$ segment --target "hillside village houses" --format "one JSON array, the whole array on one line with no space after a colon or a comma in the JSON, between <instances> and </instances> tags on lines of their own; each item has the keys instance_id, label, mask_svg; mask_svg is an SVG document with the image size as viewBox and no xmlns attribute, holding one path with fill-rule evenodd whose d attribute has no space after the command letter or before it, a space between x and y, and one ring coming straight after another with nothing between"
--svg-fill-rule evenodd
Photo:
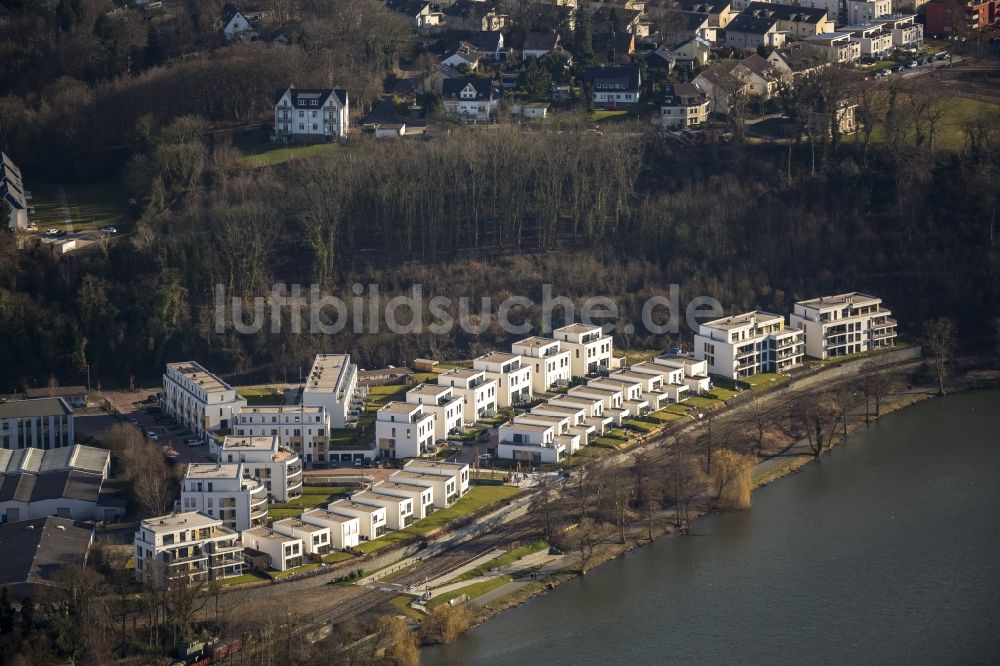
<instances>
[{"instance_id":1,"label":"hillside village houses","mask_svg":"<svg viewBox=\"0 0 1000 666\"><path fill-rule=\"evenodd\" d=\"M446 79L442 82L442 101L446 114L481 121L489 120L495 114L499 101L499 97L495 90L493 81L488 78L463 77Z\"/></svg>"},{"instance_id":2,"label":"hillside village houses","mask_svg":"<svg viewBox=\"0 0 1000 666\"><path fill-rule=\"evenodd\" d=\"M679 83L665 85L663 91L664 99L661 105L661 114L659 120L663 126L672 128L681 127L688 127L705 123L708 119L710 105L707 94L703 91L697 83Z\"/></svg>"},{"instance_id":3,"label":"hillside village houses","mask_svg":"<svg viewBox=\"0 0 1000 666\"><path fill-rule=\"evenodd\" d=\"M232 3L226 3L222 9L219 25L226 40L251 40L257 37L257 31L266 15L263 10L245 7L241 9Z\"/></svg>"},{"instance_id":4,"label":"hillside village houses","mask_svg":"<svg viewBox=\"0 0 1000 666\"><path fill-rule=\"evenodd\" d=\"M277 92L274 105L274 124L272 141L281 143L294 142L318 142L344 137L349 129L349 103L348 92L343 89L297 88L293 87Z\"/></svg>"}]
</instances>

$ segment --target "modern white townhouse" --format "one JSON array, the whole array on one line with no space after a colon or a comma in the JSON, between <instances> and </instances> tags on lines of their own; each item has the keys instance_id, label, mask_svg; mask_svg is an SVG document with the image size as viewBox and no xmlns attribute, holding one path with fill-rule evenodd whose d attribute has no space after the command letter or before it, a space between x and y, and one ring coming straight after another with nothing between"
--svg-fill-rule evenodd
<instances>
[{"instance_id":1,"label":"modern white townhouse","mask_svg":"<svg viewBox=\"0 0 1000 666\"><path fill-rule=\"evenodd\" d=\"M425 411L425 405L393 401L382 406L376 413L375 430L376 441L380 456L388 458L410 458L432 453L436 450L435 440L436 420L434 413Z\"/></svg>"},{"instance_id":2,"label":"modern white townhouse","mask_svg":"<svg viewBox=\"0 0 1000 666\"><path fill-rule=\"evenodd\" d=\"M557 438L570 436L570 417L563 415L558 416L552 415L546 415L535 413L525 413L514 417L513 421L519 424L524 424L545 426L549 426L553 428ZM577 436L576 450L568 440L562 440L567 444L565 454L572 455L582 445Z\"/></svg>"},{"instance_id":3,"label":"modern white townhouse","mask_svg":"<svg viewBox=\"0 0 1000 666\"><path fill-rule=\"evenodd\" d=\"M511 407L523 404L531 401L533 397L532 382L532 365L525 360L521 355L494 351L474 359L473 364L474 369L485 372L487 378L497 382L497 403L499 407Z\"/></svg>"},{"instance_id":4,"label":"modern white townhouse","mask_svg":"<svg viewBox=\"0 0 1000 666\"><path fill-rule=\"evenodd\" d=\"M684 370L683 381L691 393L698 395L711 390L712 386L708 371L708 362L691 356L666 353L653 358L653 362L671 368Z\"/></svg>"},{"instance_id":5,"label":"modern white townhouse","mask_svg":"<svg viewBox=\"0 0 1000 666\"><path fill-rule=\"evenodd\" d=\"M878 18L892 13L893 5L892 0L846 0L846 22L849 24L859 24L873 21Z\"/></svg>"},{"instance_id":6,"label":"modern white townhouse","mask_svg":"<svg viewBox=\"0 0 1000 666\"><path fill-rule=\"evenodd\" d=\"M322 557L333 550L330 527L308 523L296 518L289 518L273 522L272 528L274 532L284 536L300 539L302 543L304 554L310 556Z\"/></svg>"},{"instance_id":7,"label":"modern white townhouse","mask_svg":"<svg viewBox=\"0 0 1000 666\"><path fill-rule=\"evenodd\" d=\"M364 407L365 391L358 388L358 367L350 361L350 356L346 354L317 354L302 391L301 403L306 406L324 407L329 416L330 428L343 428L355 425Z\"/></svg>"},{"instance_id":8,"label":"modern white townhouse","mask_svg":"<svg viewBox=\"0 0 1000 666\"><path fill-rule=\"evenodd\" d=\"M613 419L605 414L603 398L591 398L566 394L554 396L544 404L555 407L568 407L572 409L583 409L585 414L584 424L592 425L595 429L595 435L604 435L612 427Z\"/></svg>"},{"instance_id":9,"label":"modern white townhouse","mask_svg":"<svg viewBox=\"0 0 1000 666\"><path fill-rule=\"evenodd\" d=\"M301 538L285 535L265 527L257 527L240 532L240 536L245 551L253 550L268 556L268 566L273 570L282 571L303 565L304 544Z\"/></svg>"},{"instance_id":10,"label":"modern white townhouse","mask_svg":"<svg viewBox=\"0 0 1000 666\"><path fill-rule=\"evenodd\" d=\"M331 457L329 448L330 434L329 415L323 406L247 406L235 411L231 430L233 435L251 437L274 436L278 438L279 445L295 452L300 457L307 467L326 467L340 460Z\"/></svg>"},{"instance_id":11,"label":"modern white townhouse","mask_svg":"<svg viewBox=\"0 0 1000 666\"><path fill-rule=\"evenodd\" d=\"M621 389L602 388L589 385L582 385L570 388L566 395L577 398L592 399L600 399L603 403L605 416L611 418L614 425L621 425L629 416L629 412L624 406L624 397Z\"/></svg>"},{"instance_id":12,"label":"modern white townhouse","mask_svg":"<svg viewBox=\"0 0 1000 666\"><path fill-rule=\"evenodd\" d=\"M918 22L915 14L897 14L884 15L874 19L874 23L882 25L884 30L890 32L893 46L900 47L919 48L923 45L924 33L924 25Z\"/></svg>"},{"instance_id":13,"label":"modern white townhouse","mask_svg":"<svg viewBox=\"0 0 1000 666\"><path fill-rule=\"evenodd\" d=\"M433 488L429 487L399 482L391 479L374 485L373 490L386 495L410 499L413 504L413 515L415 520L421 520L431 514L434 510Z\"/></svg>"},{"instance_id":14,"label":"modern white townhouse","mask_svg":"<svg viewBox=\"0 0 1000 666\"><path fill-rule=\"evenodd\" d=\"M353 502L360 504L384 508L386 517L386 527L391 530L406 529L414 520L414 503L412 498L383 493L375 489L355 493L350 497Z\"/></svg>"},{"instance_id":15,"label":"modern white townhouse","mask_svg":"<svg viewBox=\"0 0 1000 666\"><path fill-rule=\"evenodd\" d=\"M0 403L0 449L14 450L31 448L44 449L53 449L72 446L75 442L73 411L63 398L55 397L11 401Z\"/></svg>"},{"instance_id":16,"label":"modern white townhouse","mask_svg":"<svg viewBox=\"0 0 1000 666\"><path fill-rule=\"evenodd\" d=\"M226 430L231 427L233 414L247 404L245 399L239 396L235 389L196 362L189 361L167 364L163 379L163 393L162 410L200 438L207 440L209 433L219 430Z\"/></svg>"},{"instance_id":17,"label":"modern white townhouse","mask_svg":"<svg viewBox=\"0 0 1000 666\"><path fill-rule=\"evenodd\" d=\"M483 418L488 418L494 416L497 410L497 381L486 377L485 371L462 368L454 368L438 375L437 380L438 385L451 387L456 396L463 398L463 417L466 423L472 424Z\"/></svg>"},{"instance_id":18,"label":"modern white townhouse","mask_svg":"<svg viewBox=\"0 0 1000 666\"><path fill-rule=\"evenodd\" d=\"M643 397L642 383L636 381L605 378L600 378L588 381L588 387L621 392L622 398L622 407L627 411L629 416L634 418L645 414L651 411L650 402Z\"/></svg>"},{"instance_id":19,"label":"modern white townhouse","mask_svg":"<svg viewBox=\"0 0 1000 666\"><path fill-rule=\"evenodd\" d=\"M404 465L404 470L414 472L438 475L453 478L455 482L455 487L458 497L463 497L470 487L470 466L466 463L450 462L418 459L409 461Z\"/></svg>"},{"instance_id":20,"label":"modern white townhouse","mask_svg":"<svg viewBox=\"0 0 1000 666\"><path fill-rule=\"evenodd\" d=\"M268 489L259 479L249 475L242 464L232 463L188 464L181 486L180 509L185 512L196 511L222 521L225 527L235 531L240 531L267 524L268 512Z\"/></svg>"},{"instance_id":21,"label":"modern white townhouse","mask_svg":"<svg viewBox=\"0 0 1000 666\"><path fill-rule=\"evenodd\" d=\"M294 452L280 447L276 436L250 437L230 436L224 438L218 461L225 463L242 463L244 476L255 477L263 482L267 490L270 500L283 503L301 496L303 481L301 460Z\"/></svg>"},{"instance_id":22,"label":"modern white townhouse","mask_svg":"<svg viewBox=\"0 0 1000 666\"><path fill-rule=\"evenodd\" d=\"M349 97L346 89L302 88L292 87L276 94L274 106L274 140L279 142L296 141L322 141L345 136L349 128Z\"/></svg>"},{"instance_id":23,"label":"modern white townhouse","mask_svg":"<svg viewBox=\"0 0 1000 666\"><path fill-rule=\"evenodd\" d=\"M459 498L458 487L458 480L453 476L410 471L405 469L394 473L389 477L389 481L410 485L417 485L432 489L434 509L445 508L449 506Z\"/></svg>"},{"instance_id":24,"label":"modern white townhouse","mask_svg":"<svg viewBox=\"0 0 1000 666\"><path fill-rule=\"evenodd\" d=\"M376 539L384 535L387 528L387 512L385 507L361 503L346 499L342 499L331 503L326 507L329 512L355 518L358 520L360 539L365 541Z\"/></svg>"},{"instance_id":25,"label":"modern white townhouse","mask_svg":"<svg viewBox=\"0 0 1000 666\"><path fill-rule=\"evenodd\" d=\"M579 446L588 446L599 433L596 426L587 422L586 409L579 407L571 407L567 405L553 404L547 401L531 409L529 413L521 416L540 416L554 418L566 419L568 424L567 433L579 436Z\"/></svg>"},{"instance_id":26,"label":"modern white townhouse","mask_svg":"<svg viewBox=\"0 0 1000 666\"><path fill-rule=\"evenodd\" d=\"M90 520L113 523L125 515L125 502L109 490L106 483L110 469L110 450L74 445L56 449L27 448L14 450L0 449L0 523L10 523L51 516L81 521Z\"/></svg>"},{"instance_id":27,"label":"modern white townhouse","mask_svg":"<svg viewBox=\"0 0 1000 666\"><path fill-rule=\"evenodd\" d=\"M833 63L850 63L857 62L861 57L861 43L853 39L852 33L841 30L808 37L804 41L804 43L817 49L826 56L827 61Z\"/></svg>"},{"instance_id":28,"label":"modern white townhouse","mask_svg":"<svg viewBox=\"0 0 1000 666\"><path fill-rule=\"evenodd\" d=\"M893 346L896 336L896 320L891 317L891 311L883 307L881 298L858 292L816 298L797 302L790 319L791 327L803 331L806 356L821 359L830 358Z\"/></svg>"},{"instance_id":29,"label":"modern white townhouse","mask_svg":"<svg viewBox=\"0 0 1000 666\"><path fill-rule=\"evenodd\" d=\"M330 540L332 548L339 550L343 550L356 547L359 543L360 523L358 517L335 513L320 508L306 509L299 518L302 522L328 528L330 532Z\"/></svg>"},{"instance_id":30,"label":"modern white townhouse","mask_svg":"<svg viewBox=\"0 0 1000 666\"><path fill-rule=\"evenodd\" d=\"M673 367L651 361L645 361L629 367L629 372L634 375L641 374L659 376L662 380L660 390L666 393L669 399L674 402L681 402L688 397L689 388L685 381L685 367Z\"/></svg>"},{"instance_id":31,"label":"modern white townhouse","mask_svg":"<svg viewBox=\"0 0 1000 666\"><path fill-rule=\"evenodd\" d=\"M517 418L500 426L497 453L498 458L515 460L533 464L544 463L554 464L560 462L568 453L565 438L557 437L555 427L551 425L540 425L532 423L526 423Z\"/></svg>"},{"instance_id":32,"label":"modern white townhouse","mask_svg":"<svg viewBox=\"0 0 1000 666\"><path fill-rule=\"evenodd\" d=\"M461 432L464 421L464 397L455 394L453 387L444 385L420 384L406 392L406 403L422 405L424 413L434 415L434 441L445 441L449 435Z\"/></svg>"},{"instance_id":33,"label":"modern white townhouse","mask_svg":"<svg viewBox=\"0 0 1000 666\"><path fill-rule=\"evenodd\" d=\"M563 350L560 341L537 336L533 336L516 342L512 346L512 353L523 357L524 361L532 366L532 388L534 393L544 393L555 387L568 386L572 375L571 356L569 350Z\"/></svg>"},{"instance_id":34,"label":"modern white townhouse","mask_svg":"<svg viewBox=\"0 0 1000 666\"><path fill-rule=\"evenodd\" d=\"M612 369L614 362L612 337L604 335L602 327L580 323L575 323L553 330L553 337L561 343L559 348L570 352L571 375L580 378L593 375L605 374Z\"/></svg>"},{"instance_id":35,"label":"modern white townhouse","mask_svg":"<svg viewBox=\"0 0 1000 666\"><path fill-rule=\"evenodd\" d=\"M668 392L664 389L663 376L651 373L633 372L630 368L610 374L609 379L633 384L638 383L641 387L641 393L642 399L648 401L650 410L656 410L667 404L672 400Z\"/></svg>"},{"instance_id":36,"label":"modern white townhouse","mask_svg":"<svg viewBox=\"0 0 1000 666\"><path fill-rule=\"evenodd\" d=\"M838 31L852 34L850 39L860 46L860 53L862 57L872 58L887 55L892 49L893 43L891 30L886 30L881 23L861 23L863 24L841 26Z\"/></svg>"},{"instance_id":37,"label":"modern white townhouse","mask_svg":"<svg viewBox=\"0 0 1000 666\"><path fill-rule=\"evenodd\" d=\"M743 314L726 317L700 324L698 333L694 336L695 358L707 362L709 373L735 380L742 379L761 373L784 372L802 364L804 350L801 331L793 328L786 328L783 316L762 311L752 311Z\"/></svg>"},{"instance_id":38,"label":"modern white townhouse","mask_svg":"<svg viewBox=\"0 0 1000 666\"><path fill-rule=\"evenodd\" d=\"M179 579L186 579L191 582L201 582L241 575L244 569L243 550L238 533L224 526L221 520L195 512L184 512L142 520L134 539L136 576L140 579L161 583Z\"/></svg>"}]
</instances>

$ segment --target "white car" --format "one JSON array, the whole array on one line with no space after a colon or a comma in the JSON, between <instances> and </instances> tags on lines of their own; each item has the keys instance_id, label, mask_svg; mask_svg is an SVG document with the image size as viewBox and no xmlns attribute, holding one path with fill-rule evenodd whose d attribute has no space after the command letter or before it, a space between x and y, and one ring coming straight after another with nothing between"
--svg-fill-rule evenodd
<instances>
[{"instance_id":1,"label":"white car","mask_svg":"<svg viewBox=\"0 0 1000 666\"><path fill-rule=\"evenodd\" d=\"M118 233L116 228L112 226L108 226L101 229L102 232L108 234L114 234Z\"/></svg>"},{"instance_id":2,"label":"white car","mask_svg":"<svg viewBox=\"0 0 1000 666\"><path fill-rule=\"evenodd\" d=\"M59 234L59 230L54 228L49 228L45 233L50 236L54 236Z\"/></svg>"},{"instance_id":3,"label":"white car","mask_svg":"<svg viewBox=\"0 0 1000 666\"><path fill-rule=\"evenodd\" d=\"M147 436L150 440L154 441L158 441L159 438L157 434L151 431L147 431Z\"/></svg>"}]
</instances>

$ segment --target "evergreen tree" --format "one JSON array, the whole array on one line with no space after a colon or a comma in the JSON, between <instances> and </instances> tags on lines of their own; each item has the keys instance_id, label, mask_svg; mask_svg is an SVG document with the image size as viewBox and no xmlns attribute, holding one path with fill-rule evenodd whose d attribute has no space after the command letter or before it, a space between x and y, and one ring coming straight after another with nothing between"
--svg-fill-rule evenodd
<instances>
[{"instance_id":1,"label":"evergreen tree","mask_svg":"<svg viewBox=\"0 0 1000 666\"><path fill-rule=\"evenodd\" d=\"M574 50L577 61L581 64L587 64L593 59L592 27L590 14L585 2L577 9L576 23L574 33Z\"/></svg>"}]
</instances>

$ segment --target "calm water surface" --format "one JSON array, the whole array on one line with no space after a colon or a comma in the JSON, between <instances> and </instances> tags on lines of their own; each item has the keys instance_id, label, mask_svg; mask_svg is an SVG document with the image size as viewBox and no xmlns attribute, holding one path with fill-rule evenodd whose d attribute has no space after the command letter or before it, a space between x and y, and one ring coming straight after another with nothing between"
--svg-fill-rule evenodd
<instances>
[{"instance_id":1,"label":"calm water surface","mask_svg":"<svg viewBox=\"0 0 1000 666\"><path fill-rule=\"evenodd\" d=\"M1000 391L963 394L926 402L888 417L796 475L756 492L752 511L706 517L695 524L695 537L662 539L481 625L449 646L425 651L421 664L741 664L1000 664Z\"/></svg>"}]
</instances>

